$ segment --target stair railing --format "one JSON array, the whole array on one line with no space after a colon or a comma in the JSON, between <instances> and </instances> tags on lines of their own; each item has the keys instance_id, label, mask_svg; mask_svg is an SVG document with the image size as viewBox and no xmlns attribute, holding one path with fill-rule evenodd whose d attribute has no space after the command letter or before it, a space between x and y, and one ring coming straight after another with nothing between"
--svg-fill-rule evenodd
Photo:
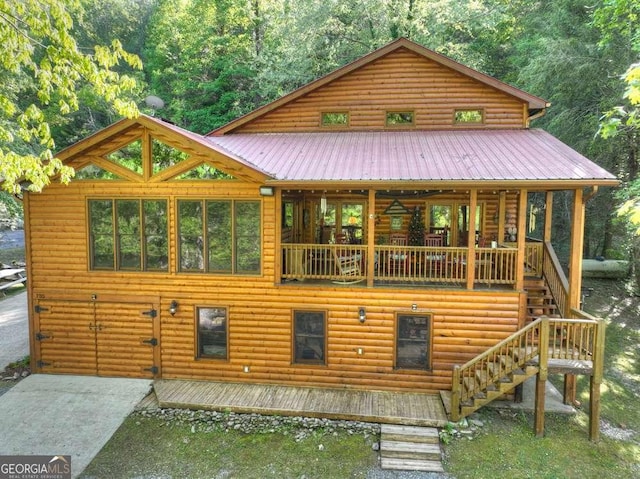
<instances>
[{"instance_id":1,"label":"stair railing","mask_svg":"<svg viewBox=\"0 0 640 479\"><path fill-rule=\"evenodd\" d=\"M568 313L567 309L569 284L565 274L560 264L559 260L551 243L547 241L544 245L543 263L542 268L543 275L548 285L561 317L567 317Z\"/></svg>"},{"instance_id":2,"label":"stair railing","mask_svg":"<svg viewBox=\"0 0 640 479\"><path fill-rule=\"evenodd\" d=\"M490 385L497 384L505 377L515 370L523 366L529 361L538 355L538 339L543 321L547 322L549 318L539 318L489 349L461 366L459 365L454 366L452 384L451 407L452 420L457 422L460 418L460 405L472 399L474 395L484 392Z\"/></svg>"}]
</instances>

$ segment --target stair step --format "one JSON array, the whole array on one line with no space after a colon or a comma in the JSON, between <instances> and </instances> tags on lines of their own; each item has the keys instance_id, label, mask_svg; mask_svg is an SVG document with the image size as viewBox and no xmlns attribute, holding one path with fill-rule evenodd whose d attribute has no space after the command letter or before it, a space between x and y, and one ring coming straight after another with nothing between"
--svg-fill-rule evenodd
<instances>
[{"instance_id":1,"label":"stair step","mask_svg":"<svg viewBox=\"0 0 640 479\"><path fill-rule=\"evenodd\" d=\"M399 425L383 424L381 427L381 440L394 441L405 441L413 443L434 444L439 444L439 436L437 428Z\"/></svg>"},{"instance_id":2,"label":"stair step","mask_svg":"<svg viewBox=\"0 0 640 479\"><path fill-rule=\"evenodd\" d=\"M441 462L439 461L418 460L412 459L386 458L381 458L381 468L383 469L406 470L432 472L444 472L444 470Z\"/></svg>"},{"instance_id":3,"label":"stair step","mask_svg":"<svg viewBox=\"0 0 640 479\"><path fill-rule=\"evenodd\" d=\"M381 440L380 445L380 453L381 457L385 458L389 457L394 458L400 458L426 460L441 460L441 452L439 444L430 444L399 441L393 441Z\"/></svg>"}]
</instances>

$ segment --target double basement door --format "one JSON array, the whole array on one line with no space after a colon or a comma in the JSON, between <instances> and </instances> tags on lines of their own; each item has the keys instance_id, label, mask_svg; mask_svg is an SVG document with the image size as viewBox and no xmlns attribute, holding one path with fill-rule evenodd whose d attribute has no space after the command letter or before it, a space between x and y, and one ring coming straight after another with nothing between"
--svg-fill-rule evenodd
<instances>
[{"instance_id":1,"label":"double basement door","mask_svg":"<svg viewBox=\"0 0 640 479\"><path fill-rule=\"evenodd\" d=\"M100 299L94 296L90 299L48 298L43 295L35 295L34 317L35 333L35 360L39 372L139 378L153 378L159 376L159 328L158 301L151 300L147 302L137 299L128 302Z\"/></svg>"}]
</instances>

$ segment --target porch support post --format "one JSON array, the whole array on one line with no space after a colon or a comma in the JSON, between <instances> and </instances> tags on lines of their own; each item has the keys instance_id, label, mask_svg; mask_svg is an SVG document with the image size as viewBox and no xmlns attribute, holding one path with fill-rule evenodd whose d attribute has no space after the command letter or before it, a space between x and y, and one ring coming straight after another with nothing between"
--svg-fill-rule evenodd
<instances>
[{"instance_id":1,"label":"porch support post","mask_svg":"<svg viewBox=\"0 0 640 479\"><path fill-rule=\"evenodd\" d=\"M528 191L525 189L521 189L518 200L517 239L516 273L516 279L515 290L520 291L524 289L524 271L525 255L526 233L526 215L528 199Z\"/></svg>"},{"instance_id":2,"label":"porch support post","mask_svg":"<svg viewBox=\"0 0 640 479\"><path fill-rule=\"evenodd\" d=\"M467 270L467 289L473 289L475 278L475 258L476 254L475 245L476 231L477 227L476 222L477 196L477 189L470 189L469 206L468 239L467 237L468 245L468 250L466 262Z\"/></svg>"},{"instance_id":3,"label":"porch support post","mask_svg":"<svg viewBox=\"0 0 640 479\"><path fill-rule=\"evenodd\" d=\"M366 264L367 278L367 286L372 288L374 284L375 262L375 209L376 191L373 189L368 189L368 203L367 226L367 260Z\"/></svg>"},{"instance_id":4,"label":"porch support post","mask_svg":"<svg viewBox=\"0 0 640 479\"><path fill-rule=\"evenodd\" d=\"M543 242L551 242L552 228L553 204L553 191L546 191L545 208L545 217L543 237Z\"/></svg>"},{"instance_id":5,"label":"porch support post","mask_svg":"<svg viewBox=\"0 0 640 479\"><path fill-rule=\"evenodd\" d=\"M499 191L498 216L498 225L497 240L498 244L502 243L505 239L505 229L506 207L506 191Z\"/></svg>"},{"instance_id":6,"label":"porch support post","mask_svg":"<svg viewBox=\"0 0 640 479\"><path fill-rule=\"evenodd\" d=\"M535 398L534 421L534 428L536 437L542 437L544 434L546 381L548 376L548 361L549 327L549 318L545 316L541 318L539 334L539 345L538 349L539 355L539 370L536 376Z\"/></svg>"},{"instance_id":7,"label":"porch support post","mask_svg":"<svg viewBox=\"0 0 640 479\"><path fill-rule=\"evenodd\" d=\"M565 313L570 315L570 311L574 308L579 309L580 305L581 295L582 259L583 252L585 208L582 188L577 188L574 192L574 198L572 216L571 239L569 265L569 279L568 304L565 308ZM576 398L577 384L576 377L573 375L565 374L564 381L563 402L566 404L573 404Z\"/></svg>"},{"instance_id":8,"label":"porch support post","mask_svg":"<svg viewBox=\"0 0 640 479\"><path fill-rule=\"evenodd\" d=\"M275 225L278 225L275 229L275 236L274 240L276 245L274 257L275 261L274 267L275 281L278 284L282 282L282 273L283 275L282 266L283 265L282 254L282 192L281 188L276 188L274 200L275 204ZM269 204L269 198L264 196L263 200L265 204Z\"/></svg>"},{"instance_id":9,"label":"porch support post","mask_svg":"<svg viewBox=\"0 0 640 479\"><path fill-rule=\"evenodd\" d=\"M601 384L603 376L604 351L605 343L605 323L603 319L599 319L596 329L596 337L594 346L593 371L590 381L589 432L589 437L591 441L598 441L600 434L599 422L600 420L600 404Z\"/></svg>"}]
</instances>

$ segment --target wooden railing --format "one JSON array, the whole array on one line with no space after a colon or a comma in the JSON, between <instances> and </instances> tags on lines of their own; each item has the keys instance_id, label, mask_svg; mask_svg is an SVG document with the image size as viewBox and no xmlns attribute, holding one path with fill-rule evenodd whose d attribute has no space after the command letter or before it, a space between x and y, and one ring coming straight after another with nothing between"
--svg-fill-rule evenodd
<instances>
[{"instance_id":1,"label":"wooden railing","mask_svg":"<svg viewBox=\"0 0 640 479\"><path fill-rule=\"evenodd\" d=\"M456 365L453 371L451 404L452 418L455 422L460 419L461 405L473 401L474 397L485 394L488 390L501 384L516 371L523 369L537 357L536 365L541 370L548 370L548 360L588 361L592 363L592 371L601 373L604 355L604 321L588 315L581 311L575 310L571 312L582 319L571 319L542 317L531 323L462 366Z\"/></svg>"},{"instance_id":2,"label":"wooden railing","mask_svg":"<svg viewBox=\"0 0 640 479\"><path fill-rule=\"evenodd\" d=\"M373 266L367 264L367 246L359 245L326 244L298 244L286 243L282 249L283 261L282 278L292 280L312 279L337 281L344 279L345 271L340 269L347 259L352 266L348 275L360 280L367 279L367 273L372 274L374 280L403 283L412 283L423 282L463 284L467 281L467 248L453 247L422 247L383 245L375 246ZM513 285L516 281L516 264L517 250L513 248L475 248L475 283Z\"/></svg>"},{"instance_id":3,"label":"wooden railing","mask_svg":"<svg viewBox=\"0 0 640 479\"><path fill-rule=\"evenodd\" d=\"M550 242L545 242L544 245L542 272L556 305L557 305L559 314L563 317L569 316L567 309L569 284L555 252Z\"/></svg>"},{"instance_id":4,"label":"wooden railing","mask_svg":"<svg viewBox=\"0 0 640 479\"><path fill-rule=\"evenodd\" d=\"M543 247L544 245L542 241L531 239L526 239L524 256L525 276L536 276L538 277L542 275L543 265L543 253L544 255ZM512 248L517 248L517 243L513 242L508 242L503 245Z\"/></svg>"}]
</instances>

